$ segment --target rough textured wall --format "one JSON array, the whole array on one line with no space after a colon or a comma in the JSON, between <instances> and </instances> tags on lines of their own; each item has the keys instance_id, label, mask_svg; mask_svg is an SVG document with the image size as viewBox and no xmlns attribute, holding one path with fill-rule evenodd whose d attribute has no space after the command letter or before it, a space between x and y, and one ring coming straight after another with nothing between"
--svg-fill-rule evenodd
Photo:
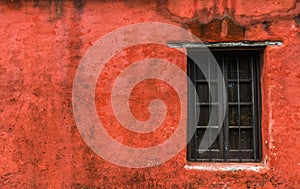
<instances>
[{"instance_id":1,"label":"rough textured wall","mask_svg":"<svg viewBox=\"0 0 300 189\"><path fill-rule=\"evenodd\" d=\"M295 0L266 0L262 1L224 0L205 1L199 0L131 0L115 1L103 0L99 1L27 0L8 0L0 2L0 42L0 112L1 141L0 188L166 188L256 188L300 188L300 144L299 140L300 130L300 68L299 64L300 48L300 3ZM184 150L167 162L157 167L138 169L120 167L107 162L96 155L83 141L75 124L72 108L72 85L75 72L81 58L89 47L102 36L122 26L147 21L154 21L168 23L188 29L205 41L274 40L282 40L284 45L280 47L268 47L265 52L265 60L262 72L262 113L263 155L267 168L262 171L219 171L189 170L184 168L186 163ZM97 106L109 108L104 112L98 111L100 117L118 128L114 132L114 138L128 145L145 146L154 145L170 135L169 125L176 122L177 98L172 89L165 84L150 80L137 86L132 94L130 103L134 115L140 119L146 119L150 116L146 113L148 101L162 94L170 111L167 115L167 122L158 134L143 138L137 135L132 135L118 125L109 107L109 97L113 76L117 76L127 64L140 58L156 56L169 59L185 71L186 67L185 58L169 50L162 52L163 48L152 45L126 50L112 59L105 69L97 84L97 95L104 99L96 99ZM153 93L153 89L157 90L158 94Z\"/></svg>"}]
</instances>

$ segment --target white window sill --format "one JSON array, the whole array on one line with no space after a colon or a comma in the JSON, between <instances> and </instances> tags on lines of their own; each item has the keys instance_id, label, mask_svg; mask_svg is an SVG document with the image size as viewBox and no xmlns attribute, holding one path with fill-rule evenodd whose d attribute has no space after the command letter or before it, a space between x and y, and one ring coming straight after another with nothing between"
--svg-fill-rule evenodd
<instances>
[{"instance_id":1,"label":"white window sill","mask_svg":"<svg viewBox=\"0 0 300 189\"><path fill-rule=\"evenodd\" d=\"M246 171L261 172L265 172L269 171L269 167L267 165L260 163L189 163L184 166L184 168L187 170L193 170L212 171L233 171L231 172L238 171Z\"/></svg>"}]
</instances>

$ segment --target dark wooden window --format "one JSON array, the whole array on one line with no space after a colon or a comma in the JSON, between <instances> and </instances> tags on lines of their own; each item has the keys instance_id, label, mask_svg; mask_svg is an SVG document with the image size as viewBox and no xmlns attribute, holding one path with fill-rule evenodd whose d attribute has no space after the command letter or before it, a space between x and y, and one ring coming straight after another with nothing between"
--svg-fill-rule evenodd
<instances>
[{"instance_id":1,"label":"dark wooden window","mask_svg":"<svg viewBox=\"0 0 300 189\"><path fill-rule=\"evenodd\" d=\"M188 49L188 75L192 83L188 85L189 96L188 100L189 104L188 115L188 133L192 133L191 140L188 145L187 154L188 161L194 162L203 161L226 162L257 162L261 160L261 147L260 114L261 110L260 95L260 80L261 50L237 50L211 49L212 55L200 49L192 48ZM205 142L203 136L206 131L210 137L212 133L217 133L216 139L212 142L208 149L201 149L200 143ZM218 67L221 69L224 80L215 72L216 67L211 63L216 59ZM218 125L218 119L222 117L219 110L223 108L225 117L220 127ZM207 74L206 77L193 60L201 64ZM195 101L195 93L191 88L195 86L199 101ZM209 127L208 123L210 116L214 116ZM196 119L198 113L199 117L198 122ZM213 97L211 93L218 94ZM227 93L227 99L224 97Z\"/></svg>"}]
</instances>

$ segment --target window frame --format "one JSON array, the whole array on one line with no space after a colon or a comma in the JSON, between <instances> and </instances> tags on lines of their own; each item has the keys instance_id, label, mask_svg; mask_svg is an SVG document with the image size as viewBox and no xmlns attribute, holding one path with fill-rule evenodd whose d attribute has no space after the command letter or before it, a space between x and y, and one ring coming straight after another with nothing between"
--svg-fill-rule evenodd
<instances>
[{"instance_id":1,"label":"window frame","mask_svg":"<svg viewBox=\"0 0 300 189\"><path fill-rule=\"evenodd\" d=\"M222 158L213 158L215 157L203 158L201 159L197 157L192 158L192 154L197 149L192 148L192 142L194 142L194 138L190 140L187 146L187 152L186 156L188 162L251 162L256 163L262 161L262 147L261 116L262 112L261 87L261 69L263 65L263 58L265 47L244 47L240 48L212 48L208 49L213 53L219 53L224 54L229 52L240 53L247 53L251 52L254 54L253 57L257 57L252 62L252 68L253 72L251 75L251 85L253 85L252 90L254 97L252 97L256 100L255 105L253 102L253 107L252 112L254 117L252 118L255 123L256 124L252 123L254 134L252 137L256 136L256 140L254 137L253 146L253 151L254 157L250 159L248 158L241 158L241 155L238 159L236 158L228 158L228 154L229 150L225 148L225 146L220 145L219 152ZM191 121L190 111L192 109L190 108L195 106L195 102L190 98L194 95L190 87L194 87L195 81L191 78L193 86L188 85L188 134L196 127L190 124L194 121ZM226 143L228 147L229 136L228 115L228 111L226 111L226 116L225 120L227 124L222 126L220 133L222 134L220 139L224 145L224 139L226 139ZM189 59L189 55L193 52L201 51L201 48L187 48L187 55L188 53L187 62L187 73L189 78L191 75L191 59ZM227 75L224 82L228 84L227 80L228 78ZM228 95L228 86L226 84L226 91ZM228 108L228 98L225 106ZM239 148L239 154L241 154L241 148ZM224 133L224 128L228 130ZM240 96L237 97L240 98Z\"/></svg>"}]
</instances>

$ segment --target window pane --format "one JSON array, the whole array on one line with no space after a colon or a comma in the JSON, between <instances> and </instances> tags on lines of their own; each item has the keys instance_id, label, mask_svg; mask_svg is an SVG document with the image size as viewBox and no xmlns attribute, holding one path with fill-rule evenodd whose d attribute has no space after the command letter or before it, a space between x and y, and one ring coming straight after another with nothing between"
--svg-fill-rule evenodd
<instances>
[{"instance_id":1,"label":"window pane","mask_svg":"<svg viewBox=\"0 0 300 189\"><path fill-rule=\"evenodd\" d=\"M213 138L209 139L209 130L205 129L197 129L196 134L197 141L198 147L200 146L201 142L203 142L203 146L209 146L210 140L213 140L211 139ZM208 148L211 149L217 149L221 148L219 146L219 137L217 137L212 143L212 145ZM208 133L207 138L203 139L204 135L204 134L207 130ZM215 132L215 133L219 131L216 129L211 129L211 133ZM211 136L213 135L212 133ZM205 150L204 148L203 150Z\"/></svg>"},{"instance_id":2,"label":"window pane","mask_svg":"<svg viewBox=\"0 0 300 189\"><path fill-rule=\"evenodd\" d=\"M208 84L206 83L200 83L200 84L198 83L196 88L199 100L199 102L204 102L208 103L209 101L209 93Z\"/></svg>"},{"instance_id":3,"label":"window pane","mask_svg":"<svg viewBox=\"0 0 300 189\"><path fill-rule=\"evenodd\" d=\"M196 140L195 134L194 134L190 142L189 143L188 148L191 148L189 150L189 154L191 159L195 159L196 158L195 153L196 155L195 150L196 149L197 149L195 142Z\"/></svg>"},{"instance_id":4,"label":"window pane","mask_svg":"<svg viewBox=\"0 0 300 189\"><path fill-rule=\"evenodd\" d=\"M200 113L198 125L201 126L206 126L208 125L209 117L209 106L200 106Z\"/></svg>"},{"instance_id":5,"label":"window pane","mask_svg":"<svg viewBox=\"0 0 300 189\"><path fill-rule=\"evenodd\" d=\"M238 149L238 147L239 133L238 129L230 129L229 134L229 148L232 149Z\"/></svg>"},{"instance_id":6,"label":"window pane","mask_svg":"<svg viewBox=\"0 0 300 189\"><path fill-rule=\"evenodd\" d=\"M208 68L208 59L207 55L198 55L197 58L197 63L201 64L201 67L203 70L200 69L197 64L193 64L195 65L196 73L196 79L203 79L201 80L207 79L204 76L203 72L207 72Z\"/></svg>"},{"instance_id":7,"label":"window pane","mask_svg":"<svg viewBox=\"0 0 300 189\"><path fill-rule=\"evenodd\" d=\"M201 126L208 126L209 120L209 118L211 122L211 126L217 126L218 124L218 110L217 105L212 105L210 106L206 105L204 106L200 106L200 113L198 125ZM211 111L211 115L210 117L210 113ZM212 108L213 107L215 108Z\"/></svg>"},{"instance_id":8,"label":"window pane","mask_svg":"<svg viewBox=\"0 0 300 189\"><path fill-rule=\"evenodd\" d=\"M251 102L252 100L252 88L251 83L247 83L241 82L240 85L240 102ZM231 102L238 102L238 83L236 82L229 82L228 85L228 101Z\"/></svg>"},{"instance_id":9,"label":"window pane","mask_svg":"<svg viewBox=\"0 0 300 189\"><path fill-rule=\"evenodd\" d=\"M205 79L203 72L199 69L201 68L197 67L197 65L195 65L196 73L196 79L206 80Z\"/></svg>"},{"instance_id":10,"label":"window pane","mask_svg":"<svg viewBox=\"0 0 300 189\"><path fill-rule=\"evenodd\" d=\"M238 110L237 106L229 106L228 115L228 121L230 126L237 126L238 124Z\"/></svg>"},{"instance_id":11,"label":"window pane","mask_svg":"<svg viewBox=\"0 0 300 189\"><path fill-rule=\"evenodd\" d=\"M251 126L252 124L252 106L241 106L240 108L241 114L240 118L240 122L242 126Z\"/></svg>"},{"instance_id":12,"label":"window pane","mask_svg":"<svg viewBox=\"0 0 300 189\"><path fill-rule=\"evenodd\" d=\"M241 149L253 149L253 144L252 137L253 139L252 133L252 129L240 129L241 130L241 134L240 139L241 137L240 144L239 143L239 129L234 129L230 129L229 134L229 148L232 149L239 149L239 145L241 145Z\"/></svg>"},{"instance_id":13,"label":"window pane","mask_svg":"<svg viewBox=\"0 0 300 189\"><path fill-rule=\"evenodd\" d=\"M211 108L210 111L211 114L210 115L211 126L217 126L218 124L218 106L216 105L211 105L210 108Z\"/></svg>"},{"instance_id":14,"label":"window pane","mask_svg":"<svg viewBox=\"0 0 300 189\"><path fill-rule=\"evenodd\" d=\"M228 101L231 102L237 102L238 100L238 91L237 93L238 89L237 82L229 82L228 85Z\"/></svg>"},{"instance_id":15,"label":"window pane","mask_svg":"<svg viewBox=\"0 0 300 189\"><path fill-rule=\"evenodd\" d=\"M251 77L251 60L252 62L251 57L253 55L249 54L242 54L240 55L239 56L239 78L242 79L250 79Z\"/></svg>"},{"instance_id":16,"label":"window pane","mask_svg":"<svg viewBox=\"0 0 300 189\"><path fill-rule=\"evenodd\" d=\"M252 129L241 129L241 149L253 149L253 143L252 139L253 139L252 133Z\"/></svg>"},{"instance_id":17,"label":"window pane","mask_svg":"<svg viewBox=\"0 0 300 189\"><path fill-rule=\"evenodd\" d=\"M251 102L252 100L252 88L251 83L240 83L240 101L243 102Z\"/></svg>"},{"instance_id":18,"label":"window pane","mask_svg":"<svg viewBox=\"0 0 300 189\"><path fill-rule=\"evenodd\" d=\"M220 55L214 55L214 57L211 57L210 62L210 70L209 68L210 74L210 78L213 79L217 79L217 70L219 66L220 63L222 63L222 56ZM221 66L220 69L222 69Z\"/></svg>"},{"instance_id":19,"label":"window pane","mask_svg":"<svg viewBox=\"0 0 300 189\"><path fill-rule=\"evenodd\" d=\"M232 54L226 54L225 56L224 54L224 60L226 65L227 63L228 77L230 79L237 79L237 62L236 55Z\"/></svg>"},{"instance_id":20,"label":"window pane","mask_svg":"<svg viewBox=\"0 0 300 189\"><path fill-rule=\"evenodd\" d=\"M211 82L210 84L210 98L210 102L214 102L212 103L218 102L218 96L219 94L217 90L217 83L215 82ZM213 95L211 95L211 94L215 94Z\"/></svg>"},{"instance_id":21,"label":"window pane","mask_svg":"<svg viewBox=\"0 0 300 189\"><path fill-rule=\"evenodd\" d=\"M240 125L243 126L251 126L252 124L252 106L240 106ZM229 125L232 126L237 126L239 125L238 118L238 106L229 106L229 110L228 117Z\"/></svg>"}]
</instances>

